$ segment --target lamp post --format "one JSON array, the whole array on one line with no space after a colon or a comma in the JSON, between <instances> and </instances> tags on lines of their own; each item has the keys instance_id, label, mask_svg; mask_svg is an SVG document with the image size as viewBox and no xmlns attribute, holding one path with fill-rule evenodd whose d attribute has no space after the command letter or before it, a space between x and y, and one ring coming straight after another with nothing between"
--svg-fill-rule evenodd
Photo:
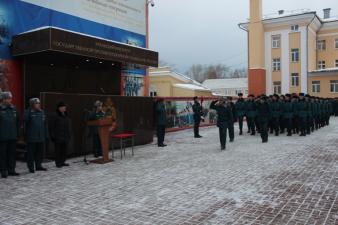
<instances>
[{"instance_id":1,"label":"lamp post","mask_svg":"<svg viewBox=\"0 0 338 225\"><path fill-rule=\"evenodd\" d=\"M150 4L153 8L155 5L154 0L146 0L146 47L148 50L149 46L149 6ZM144 96L149 96L149 68L147 68L146 71L146 75L144 81Z\"/></svg>"}]
</instances>

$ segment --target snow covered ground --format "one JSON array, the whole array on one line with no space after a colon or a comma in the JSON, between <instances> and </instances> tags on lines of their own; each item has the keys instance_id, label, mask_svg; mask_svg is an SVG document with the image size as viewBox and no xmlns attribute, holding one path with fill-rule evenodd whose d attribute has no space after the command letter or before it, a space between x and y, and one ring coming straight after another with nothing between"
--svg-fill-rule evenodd
<instances>
[{"instance_id":1,"label":"snow covered ground","mask_svg":"<svg viewBox=\"0 0 338 225\"><path fill-rule=\"evenodd\" d=\"M0 224L105 224L259 224L338 224L338 118L333 118L330 125L306 137L270 136L268 144L262 144L259 136L253 137L247 134L239 137L237 128L235 143L227 143L227 151L220 152L218 130L214 127L201 129L202 139L194 139L191 130L167 134L166 138L167 148L159 148L154 144L136 148L134 158L128 150L126 157L105 165L72 163L80 159L71 159L71 167L59 169L55 168L53 163L45 164L49 171L28 174L24 164L18 163L18 172L23 173L19 178L0 179Z\"/></svg>"}]
</instances>

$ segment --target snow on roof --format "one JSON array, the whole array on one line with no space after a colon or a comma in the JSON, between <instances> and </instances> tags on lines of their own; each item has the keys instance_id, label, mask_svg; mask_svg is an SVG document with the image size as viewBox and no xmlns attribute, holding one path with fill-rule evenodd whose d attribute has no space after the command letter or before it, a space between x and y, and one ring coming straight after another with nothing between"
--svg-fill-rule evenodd
<instances>
[{"instance_id":1,"label":"snow on roof","mask_svg":"<svg viewBox=\"0 0 338 225\"><path fill-rule=\"evenodd\" d=\"M233 78L231 79L209 79L204 81L202 85L206 87L211 89L236 88L247 88L248 86L248 79L246 78Z\"/></svg>"},{"instance_id":2,"label":"snow on roof","mask_svg":"<svg viewBox=\"0 0 338 225\"><path fill-rule=\"evenodd\" d=\"M205 87L193 84L175 84L172 86L185 89L193 90L202 91L209 91L211 90Z\"/></svg>"},{"instance_id":3,"label":"snow on roof","mask_svg":"<svg viewBox=\"0 0 338 225\"><path fill-rule=\"evenodd\" d=\"M313 73L328 72L336 72L337 71L338 73L338 67L333 67L335 68L330 68L315 70L310 71L308 72Z\"/></svg>"},{"instance_id":4,"label":"snow on roof","mask_svg":"<svg viewBox=\"0 0 338 225\"><path fill-rule=\"evenodd\" d=\"M314 11L309 10L311 9L298 9L296 10L292 10L290 11L280 10L284 12L282 13L276 13L268 14L263 16L263 20L272 19L283 18L281 17L295 16L302 15L308 13L317 13Z\"/></svg>"},{"instance_id":5,"label":"snow on roof","mask_svg":"<svg viewBox=\"0 0 338 225\"><path fill-rule=\"evenodd\" d=\"M160 67L158 68L151 68L149 74L151 76L171 76L179 80L180 80L185 83L190 83L201 86L202 84L185 75L172 70L171 69L170 67Z\"/></svg>"},{"instance_id":6,"label":"snow on roof","mask_svg":"<svg viewBox=\"0 0 338 225\"><path fill-rule=\"evenodd\" d=\"M333 17L325 19L321 18L321 19L324 23L329 22L333 22L338 21L338 16L334 16L336 17Z\"/></svg>"}]
</instances>

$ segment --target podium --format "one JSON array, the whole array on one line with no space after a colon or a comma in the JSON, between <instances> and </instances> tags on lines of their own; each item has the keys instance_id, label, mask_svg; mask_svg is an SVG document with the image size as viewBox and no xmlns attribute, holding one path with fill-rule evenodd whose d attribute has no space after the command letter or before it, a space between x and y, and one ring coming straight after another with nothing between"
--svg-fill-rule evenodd
<instances>
[{"instance_id":1,"label":"podium","mask_svg":"<svg viewBox=\"0 0 338 225\"><path fill-rule=\"evenodd\" d=\"M109 130L112 125L112 119L110 118L105 118L97 120L89 121L87 123L88 126L95 126L98 128L98 132L100 139L102 151L102 156L104 157L94 160L90 161L93 163L104 164L114 161L113 160L109 158L109 150L110 136L110 132Z\"/></svg>"}]
</instances>

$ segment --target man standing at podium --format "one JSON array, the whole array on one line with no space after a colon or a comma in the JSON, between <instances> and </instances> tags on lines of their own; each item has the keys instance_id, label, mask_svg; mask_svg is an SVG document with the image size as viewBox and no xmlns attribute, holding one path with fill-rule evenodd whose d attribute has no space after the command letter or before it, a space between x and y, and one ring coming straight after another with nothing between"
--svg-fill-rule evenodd
<instances>
[{"instance_id":1,"label":"man standing at podium","mask_svg":"<svg viewBox=\"0 0 338 225\"><path fill-rule=\"evenodd\" d=\"M98 127L96 126L91 126L91 132L93 139L93 145L94 153L94 157L98 158L98 157L102 156L102 148L100 138L98 131ZM99 120L105 117L106 115L104 111L103 110L103 104L101 101L97 100L94 104L94 109L93 111L89 116L88 120Z\"/></svg>"}]
</instances>

